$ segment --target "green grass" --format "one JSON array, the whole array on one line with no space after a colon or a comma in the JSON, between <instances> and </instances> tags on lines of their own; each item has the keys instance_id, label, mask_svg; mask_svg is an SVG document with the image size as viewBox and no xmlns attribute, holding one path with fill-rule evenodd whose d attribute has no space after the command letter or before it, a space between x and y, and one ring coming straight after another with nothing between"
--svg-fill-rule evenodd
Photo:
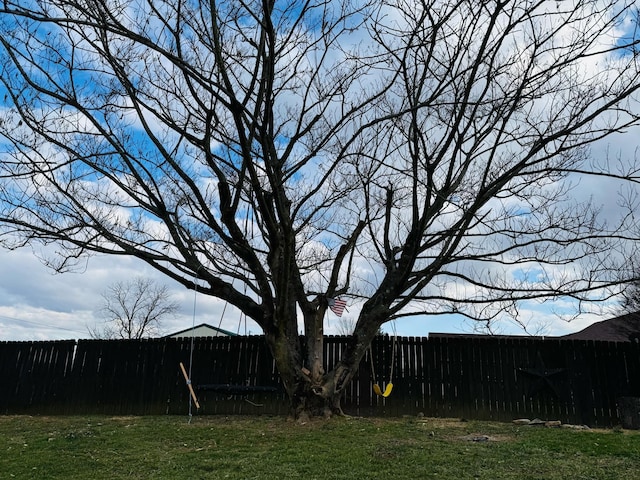
<instances>
[{"instance_id":1,"label":"green grass","mask_svg":"<svg viewBox=\"0 0 640 480\"><path fill-rule=\"evenodd\" d=\"M190 424L185 417L48 417L0 416L0 479L306 479L574 479L616 479L637 478L640 471L640 432L604 430L577 431L568 429L520 426L510 424L434 419L336 419L298 424L281 417L194 417Z\"/></svg>"}]
</instances>

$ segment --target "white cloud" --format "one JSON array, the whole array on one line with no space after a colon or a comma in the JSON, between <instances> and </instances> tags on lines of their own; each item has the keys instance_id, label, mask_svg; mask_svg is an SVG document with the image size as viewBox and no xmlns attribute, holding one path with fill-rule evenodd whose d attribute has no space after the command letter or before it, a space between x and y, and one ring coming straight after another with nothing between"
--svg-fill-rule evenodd
<instances>
[{"instance_id":1,"label":"white cloud","mask_svg":"<svg viewBox=\"0 0 640 480\"><path fill-rule=\"evenodd\" d=\"M30 250L19 250L11 252L0 251L0 261L3 266L0 276L0 339L26 339L49 335L53 338L60 338L70 332L75 338L89 324L97 320L96 312L101 302L100 294L110 283L140 275L156 278L162 283L166 283L157 273L136 260L120 257L93 257L83 272L53 275L42 266ZM187 328L192 322L199 323L205 322L231 330L244 332L241 315L233 309L228 309L223 318L223 303L188 291L176 284L171 284L170 288L181 307L179 317L165 325L167 331ZM456 317L429 317L421 319L402 320L397 322L397 333L407 335L424 335L431 331L469 331L468 327ZM576 190L575 194L588 196L594 194L605 203L605 210L615 211L614 197L607 188L602 188L602 179L592 178L593 182L586 180L581 184L585 189ZM521 310L524 319L545 322L553 317L553 330L567 333L562 323L558 322L546 303L544 308L537 305L529 305ZM81 126L83 131L91 131L85 118L69 117L68 129L74 132L74 127ZM161 136L168 132L145 111L145 118L152 123L151 129ZM592 320L591 315L569 324L579 329ZM376 269L364 269L357 272L367 274L364 281L375 277ZM156 223L157 231L152 232L156 238L164 236L164 230ZM620 147L626 157L631 154L628 147ZM259 333L254 324L246 329L253 333ZM180 113L183 106L179 104L171 108ZM439 223L446 227L446 218L441 216ZM119 217L126 220L126 214L119 210ZM622 146L632 144L627 141L621 141ZM586 63L585 71L594 66ZM193 310L194 296L196 300L195 315ZM355 315L355 306L349 315ZM453 209L447 213L456 213ZM330 324L328 331L333 331Z\"/></svg>"},{"instance_id":2,"label":"white cloud","mask_svg":"<svg viewBox=\"0 0 640 480\"><path fill-rule=\"evenodd\" d=\"M167 319L163 325L163 332L168 333L188 328L194 324L207 323L234 332L259 334L259 328L252 321L245 322L236 309L229 306L223 316L224 303L219 300L195 294L151 269L138 260L132 258L96 256L89 259L81 271L55 274L41 263L35 253L26 248L12 251L0 250L0 341L16 340L72 339L89 337L87 327L93 327L101 321L98 311L102 303L101 295L109 284L139 276L154 278L160 284L166 284L170 291L172 299L178 303L180 308L175 318Z\"/></svg>"},{"instance_id":3,"label":"white cloud","mask_svg":"<svg viewBox=\"0 0 640 480\"><path fill-rule=\"evenodd\" d=\"M109 284L139 276L150 277L169 287L172 297L180 306L178 314L163 324L165 333L186 329L195 324L205 323L241 334L261 334L260 329L253 321L246 321L235 308L228 306L225 311L224 302L201 294L196 294L165 278L138 260L130 258L97 256L90 258L82 271L60 274L55 274L43 265L29 248L14 251L0 250L0 263L3 267L0 273L0 341L15 340L35 340L89 338L87 326L94 326L100 319L97 312L102 302L101 294ZM528 302L521 305L519 321L526 324L530 333L554 336L576 332L595 322L614 316L613 312L583 314L569 322L562 320L558 313L575 307L570 301L559 301L553 302ZM408 317L385 325L383 331L405 336L426 336L432 332L469 333L478 325L454 315ZM521 327L508 318L494 325L496 334L526 334ZM327 334L341 334L339 318L329 312L325 325ZM343 317L345 321L356 320L361 304L351 301Z\"/></svg>"}]
</instances>

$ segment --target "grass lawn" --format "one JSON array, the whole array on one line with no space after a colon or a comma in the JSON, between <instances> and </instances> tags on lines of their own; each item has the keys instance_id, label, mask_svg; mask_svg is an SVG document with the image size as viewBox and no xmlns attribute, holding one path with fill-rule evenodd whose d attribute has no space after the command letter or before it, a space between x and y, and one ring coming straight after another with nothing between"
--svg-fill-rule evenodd
<instances>
[{"instance_id":1,"label":"grass lawn","mask_svg":"<svg viewBox=\"0 0 640 480\"><path fill-rule=\"evenodd\" d=\"M513 424L436 419L404 419L340 418L301 425L280 417L217 417L195 416L189 424L186 417L165 416L145 417L50 417L0 416L0 479L306 479L564 479L631 479L640 477L640 431L588 430L519 426Z\"/></svg>"}]
</instances>

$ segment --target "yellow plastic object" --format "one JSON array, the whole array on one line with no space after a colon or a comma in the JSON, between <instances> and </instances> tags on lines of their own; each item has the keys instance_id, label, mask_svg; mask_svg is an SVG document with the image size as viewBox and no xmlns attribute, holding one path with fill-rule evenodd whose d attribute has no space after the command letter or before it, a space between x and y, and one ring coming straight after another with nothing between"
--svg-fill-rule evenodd
<instances>
[{"instance_id":1,"label":"yellow plastic object","mask_svg":"<svg viewBox=\"0 0 640 480\"><path fill-rule=\"evenodd\" d=\"M390 396L391 393L393 388L393 384L392 383L388 383L383 393L381 389L377 384L373 384L373 389L375 394L379 396L386 397Z\"/></svg>"}]
</instances>

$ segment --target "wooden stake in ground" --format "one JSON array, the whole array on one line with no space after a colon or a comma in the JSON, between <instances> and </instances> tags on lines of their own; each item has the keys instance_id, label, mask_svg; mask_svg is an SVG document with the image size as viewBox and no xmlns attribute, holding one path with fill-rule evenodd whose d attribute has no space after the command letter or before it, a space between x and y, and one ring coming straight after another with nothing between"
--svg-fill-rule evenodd
<instances>
[{"instance_id":1,"label":"wooden stake in ground","mask_svg":"<svg viewBox=\"0 0 640 480\"><path fill-rule=\"evenodd\" d=\"M194 390L190 379L182 362L179 363L180 367L184 377L191 396L196 407L199 410L200 406Z\"/></svg>"}]
</instances>

